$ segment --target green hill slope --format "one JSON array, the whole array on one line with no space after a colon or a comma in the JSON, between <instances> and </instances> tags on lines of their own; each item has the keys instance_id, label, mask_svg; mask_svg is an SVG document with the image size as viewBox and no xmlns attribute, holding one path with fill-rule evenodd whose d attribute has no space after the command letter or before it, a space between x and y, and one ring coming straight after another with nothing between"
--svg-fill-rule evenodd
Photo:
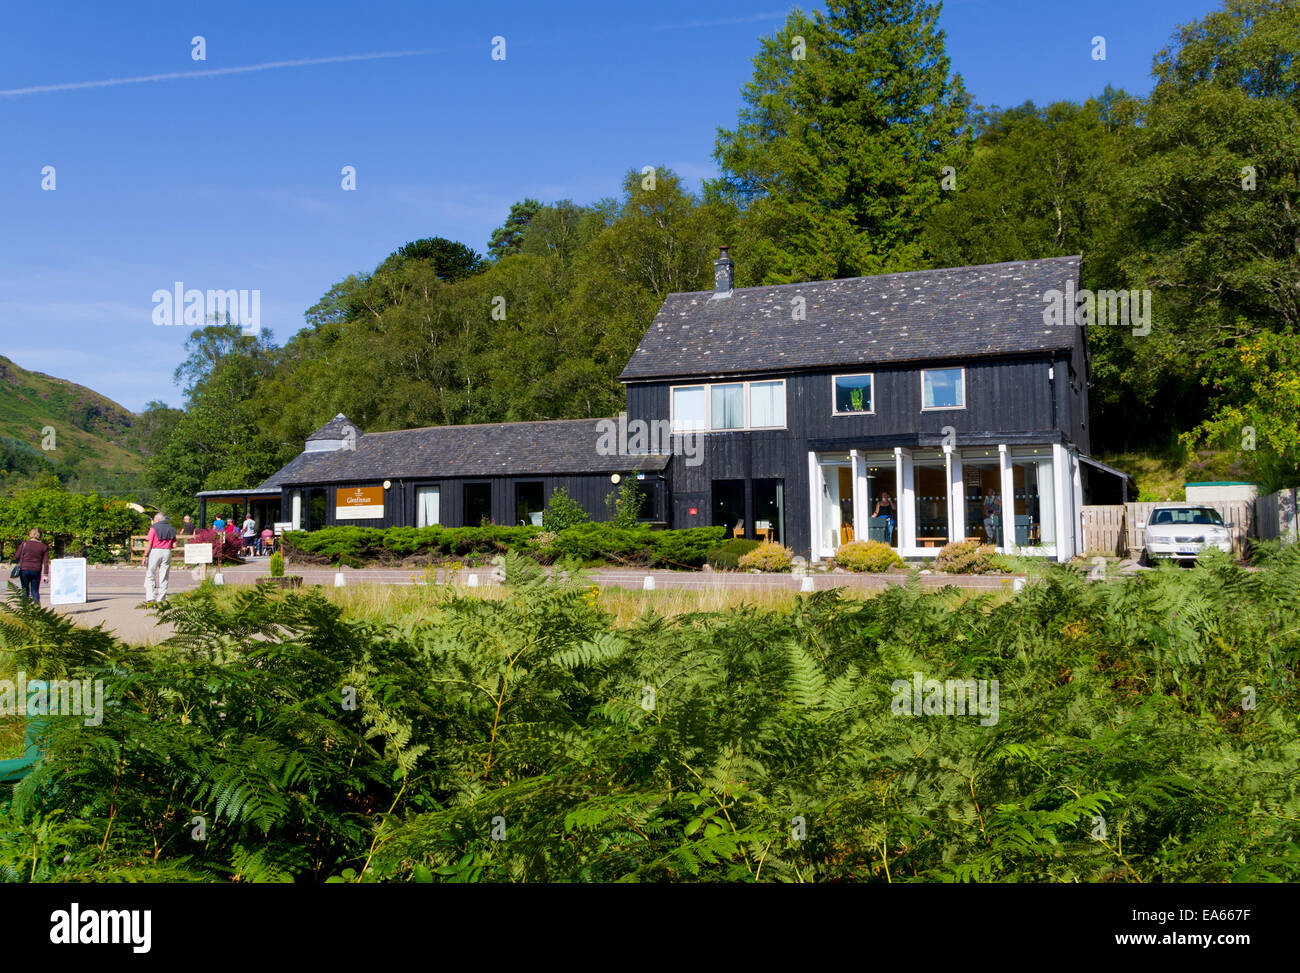
<instances>
[{"instance_id":1,"label":"green hill slope","mask_svg":"<svg viewBox=\"0 0 1300 973\"><path fill-rule=\"evenodd\" d=\"M144 457L141 452L137 417L119 404L83 386L24 368L0 355L0 489L23 485L49 474L57 476L70 490L112 493L135 490L143 486ZM42 449L50 427L53 431L53 449Z\"/></svg>"}]
</instances>

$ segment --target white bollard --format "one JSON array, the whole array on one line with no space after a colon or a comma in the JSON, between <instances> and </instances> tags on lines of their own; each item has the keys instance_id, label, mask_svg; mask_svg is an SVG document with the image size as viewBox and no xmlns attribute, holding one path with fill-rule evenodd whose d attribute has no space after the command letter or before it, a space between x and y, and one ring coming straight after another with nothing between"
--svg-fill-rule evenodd
<instances>
[{"instance_id":1,"label":"white bollard","mask_svg":"<svg viewBox=\"0 0 1300 973\"><path fill-rule=\"evenodd\" d=\"M214 585L224 585L224 579L222 573L218 571L213 577L213 581Z\"/></svg>"},{"instance_id":2,"label":"white bollard","mask_svg":"<svg viewBox=\"0 0 1300 973\"><path fill-rule=\"evenodd\" d=\"M810 592L815 591L814 578L810 576L804 576L801 580L800 592Z\"/></svg>"},{"instance_id":3,"label":"white bollard","mask_svg":"<svg viewBox=\"0 0 1300 973\"><path fill-rule=\"evenodd\" d=\"M466 585L469 587L477 587L479 584L479 579L477 574L469 574L466 580Z\"/></svg>"},{"instance_id":4,"label":"white bollard","mask_svg":"<svg viewBox=\"0 0 1300 973\"><path fill-rule=\"evenodd\" d=\"M654 576L646 575L643 580L643 590L647 591L651 591L655 590L655 580Z\"/></svg>"},{"instance_id":5,"label":"white bollard","mask_svg":"<svg viewBox=\"0 0 1300 973\"><path fill-rule=\"evenodd\" d=\"M342 587L346 586L346 579L343 572L341 571L335 573L334 582L334 587Z\"/></svg>"}]
</instances>

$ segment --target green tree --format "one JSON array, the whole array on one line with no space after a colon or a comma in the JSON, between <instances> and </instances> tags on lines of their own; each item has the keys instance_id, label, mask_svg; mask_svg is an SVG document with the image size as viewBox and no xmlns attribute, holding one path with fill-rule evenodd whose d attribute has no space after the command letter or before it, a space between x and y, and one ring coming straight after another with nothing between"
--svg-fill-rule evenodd
<instances>
[{"instance_id":1,"label":"green tree","mask_svg":"<svg viewBox=\"0 0 1300 973\"><path fill-rule=\"evenodd\" d=\"M751 263L748 280L781 282L865 275L912 269L925 265L919 237L924 215L939 202L944 165L959 165L967 150L967 99L960 77L951 75L942 32L937 25L939 5L917 0L829 0L826 14L793 12L780 32L763 40L736 129L718 131L715 156L724 173L706 191L743 209Z\"/></svg>"},{"instance_id":2,"label":"green tree","mask_svg":"<svg viewBox=\"0 0 1300 973\"><path fill-rule=\"evenodd\" d=\"M514 203L504 224L494 230L490 238L488 252L493 259L498 259L511 254L520 252L523 236L530 222L539 210L543 208L542 203L532 198L525 198L524 200Z\"/></svg>"}]
</instances>

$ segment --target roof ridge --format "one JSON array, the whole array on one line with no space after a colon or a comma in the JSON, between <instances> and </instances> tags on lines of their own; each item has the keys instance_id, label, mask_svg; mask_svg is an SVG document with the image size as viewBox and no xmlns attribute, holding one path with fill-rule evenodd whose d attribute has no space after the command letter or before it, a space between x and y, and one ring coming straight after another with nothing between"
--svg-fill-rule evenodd
<instances>
[{"instance_id":1,"label":"roof ridge","mask_svg":"<svg viewBox=\"0 0 1300 973\"><path fill-rule=\"evenodd\" d=\"M593 417L591 418L536 420L518 420L502 422L476 423L460 423L369 432L364 432L363 436L377 436L401 433L448 429L460 429L483 428L506 426L541 425L563 423L592 423L607 419L617 421L617 417Z\"/></svg>"},{"instance_id":2,"label":"roof ridge","mask_svg":"<svg viewBox=\"0 0 1300 973\"><path fill-rule=\"evenodd\" d=\"M1025 260L1006 261L974 265L965 265L958 267L939 267L852 277L824 279L778 284L765 284L734 288L734 292L769 290L778 288L803 287L818 284L829 284L846 283L867 280L883 280L892 278L954 272L984 270L1001 267L1022 266L1060 261L1082 260L1082 254L1075 254L1055 257L1034 258ZM684 295L713 294L713 290L706 289L694 291L671 292L668 296Z\"/></svg>"}]
</instances>

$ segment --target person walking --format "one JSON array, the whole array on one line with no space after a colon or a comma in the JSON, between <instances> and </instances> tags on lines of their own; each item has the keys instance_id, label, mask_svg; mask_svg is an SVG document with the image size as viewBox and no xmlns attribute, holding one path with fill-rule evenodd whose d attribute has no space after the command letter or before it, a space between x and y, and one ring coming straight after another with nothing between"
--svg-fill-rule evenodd
<instances>
[{"instance_id":1,"label":"person walking","mask_svg":"<svg viewBox=\"0 0 1300 973\"><path fill-rule=\"evenodd\" d=\"M145 587L145 603L161 602L166 596L171 557L177 533L164 514L160 512L155 515L146 539L146 548L141 561L146 564Z\"/></svg>"},{"instance_id":2,"label":"person walking","mask_svg":"<svg viewBox=\"0 0 1300 973\"><path fill-rule=\"evenodd\" d=\"M252 556L253 552L254 540L256 536L256 525L250 513L245 518L242 524L242 551L245 556Z\"/></svg>"},{"instance_id":3,"label":"person walking","mask_svg":"<svg viewBox=\"0 0 1300 973\"><path fill-rule=\"evenodd\" d=\"M16 554L16 562L19 569L20 596L40 604L39 587L42 577L48 584L50 566L48 546L42 542L40 530L34 528L29 533L28 538L21 543Z\"/></svg>"}]
</instances>

